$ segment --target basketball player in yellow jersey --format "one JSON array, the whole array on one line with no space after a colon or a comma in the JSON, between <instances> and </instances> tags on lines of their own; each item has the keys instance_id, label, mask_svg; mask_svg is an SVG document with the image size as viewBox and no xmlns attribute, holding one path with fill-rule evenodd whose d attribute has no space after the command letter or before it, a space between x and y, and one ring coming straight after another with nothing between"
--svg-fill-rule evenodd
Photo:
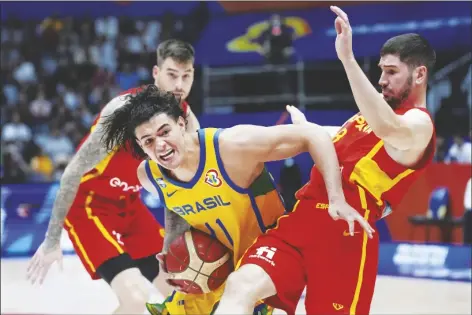
<instances>
[{"instance_id":1,"label":"basketball player in yellow jersey","mask_svg":"<svg viewBox=\"0 0 472 315\"><path fill-rule=\"evenodd\" d=\"M106 119L103 140L108 149L129 148L136 156L149 158L138 167L138 177L143 187L158 196L166 205L164 255L171 241L191 226L214 236L233 251L234 263L238 262L247 248L285 212L284 207L270 175L265 168L265 162L285 159L308 151L323 175L330 200L338 207L349 207L345 202L342 190L338 160L329 134L322 127L315 125L281 125L270 127L242 125L222 130L207 128L194 133L185 133L186 125L182 111L173 95L162 92L154 86L149 86L135 96L128 96L127 103ZM165 310L159 310L160 314L211 314L224 289L224 285L209 294L194 295L177 292L168 299Z\"/></svg>"}]
</instances>

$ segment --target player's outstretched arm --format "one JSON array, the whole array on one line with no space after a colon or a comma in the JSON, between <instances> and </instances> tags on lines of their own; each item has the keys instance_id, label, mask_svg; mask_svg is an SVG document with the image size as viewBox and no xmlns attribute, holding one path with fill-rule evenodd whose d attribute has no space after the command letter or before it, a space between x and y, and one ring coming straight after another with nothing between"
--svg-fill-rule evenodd
<instances>
[{"instance_id":1,"label":"player's outstretched arm","mask_svg":"<svg viewBox=\"0 0 472 315\"><path fill-rule=\"evenodd\" d=\"M397 115L371 83L355 59L352 47L352 31L347 14L335 5L330 8L338 16L335 20L335 28L337 33L336 44L336 49L338 57L342 63L346 73L357 105L360 111L375 134L386 143L399 150L422 149L427 146L432 135L433 130L433 126L428 115L420 110L413 110L408 112L404 115Z\"/></svg>"},{"instance_id":2,"label":"player's outstretched arm","mask_svg":"<svg viewBox=\"0 0 472 315\"><path fill-rule=\"evenodd\" d=\"M67 166L61 178L59 187L52 211L45 239L31 259L27 269L27 277L33 284L37 281L42 283L51 265L56 261L62 266L62 251L60 246L60 242L64 221L76 196L82 176L108 155L107 151L100 143L102 134L101 117L95 128L73 157ZM102 117L108 115L123 103L123 102L116 98L106 105L102 111Z\"/></svg>"},{"instance_id":3,"label":"player's outstretched arm","mask_svg":"<svg viewBox=\"0 0 472 315\"><path fill-rule=\"evenodd\" d=\"M65 169L60 181L60 185L53 207L51 217L48 228L45 245L49 247L56 245L59 243L65 218L74 200L80 184L81 177L107 156L107 152L100 142L103 130L101 122L103 118L111 113L124 102L119 98L115 98L106 105L102 111L101 116L94 129L87 138L73 157Z\"/></svg>"},{"instance_id":4,"label":"player's outstretched arm","mask_svg":"<svg viewBox=\"0 0 472 315\"><path fill-rule=\"evenodd\" d=\"M266 127L251 125L241 125L230 128L223 131L220 136L220 149L224 146L224 154L232 158L241 158L253 167L265 162L281 160L292 157L304 152L309 152L314 161L319 168L323 175L329 196L332 201L339 199L343 200L344 196L342 191L340 169L336 153L330 136L321 125L311 124L299 124L281 125Z\"/></svg>"},{"instance_id":5,"label":"player's outstretched arm","mask_svg":"<svg viewBox=\"0 0 472 315\"><path fill-rule=\"evenodd\" d=\"M347 221L352 236L354 232L354 221L358 222L372 239L373 229L363 217L346 202L342 187L340 167L335 149L330 136L323 127L312 123L303 124L281 125L269 127L265 127L250 125L242 125L227 129L220 134L220 151L223 159L227 161L234 159L245 161L246 168L252 168L257 169L261 163L289 158L304 152L309 152L323 176L329 200L329 214L336 220L341 218Z\"/></svg>"}]
</instances>

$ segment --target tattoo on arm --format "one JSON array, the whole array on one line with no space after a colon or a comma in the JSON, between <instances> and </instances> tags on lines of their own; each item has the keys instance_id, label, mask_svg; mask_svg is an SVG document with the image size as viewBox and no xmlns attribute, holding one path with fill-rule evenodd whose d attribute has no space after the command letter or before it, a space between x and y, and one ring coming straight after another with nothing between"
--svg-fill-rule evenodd
<instances>
[{"instance_id":1,"label":"tattoo on arm","mask_svg":"<svg viewBox=\"0 0 472 315\"><path fill-rule=\"evenodd\" d=\"M186 231L190 229L191 226L181 217L177 214L170 210L166 208L165 211L165 232L163 253L167 253L169 247L172 242L180 235Z\"/></svg>"},{"instance_id":2,"label":"tattoo on arm","mask_svg":"<svg viewBox=\"0 0 472 315\"><path fill-rule=\"evenodd\" d=\"M100 122L98 122L94 131L89 136L78 151L74 156L64 171L53 207L46 236L45 245L46 249L51 249L59 244L65 219L76 196L82 176L91 169L108 155L108 153L101 143L102 131ZM102 116L106 116L115 110L121 103L122 103L116 99L105 106L102 112Z\"/></svg>"}]
</instances>

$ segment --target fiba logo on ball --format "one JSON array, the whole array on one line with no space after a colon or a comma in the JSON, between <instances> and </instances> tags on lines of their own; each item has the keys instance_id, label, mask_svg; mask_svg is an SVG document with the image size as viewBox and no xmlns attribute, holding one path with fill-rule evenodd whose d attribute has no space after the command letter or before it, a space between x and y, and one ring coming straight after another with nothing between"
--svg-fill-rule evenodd
<instances>
[{"instance_id":1,"label":"fiba logo on ball","mask_svg":"<svg viewBox=\"0 0 472 315\"><path fill-rule=\"evenodd\" d=\"M169 247L166 259L166 264L167 270L172 276L172 282L176 285L180 286L182 291L186 293L197 294L208 293L217 289L224 283L229 275L234 269L232 258L231 251L215 238L199 230L192 229L186 232L173 241Z\"/></svg>"}]
</instances>

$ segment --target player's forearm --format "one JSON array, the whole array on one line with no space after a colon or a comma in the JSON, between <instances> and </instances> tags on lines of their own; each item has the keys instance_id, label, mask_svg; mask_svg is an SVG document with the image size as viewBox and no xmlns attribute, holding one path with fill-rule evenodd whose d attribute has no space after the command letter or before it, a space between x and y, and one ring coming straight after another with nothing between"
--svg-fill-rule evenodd
<instances>
[{"instance_id":1,"label":"player's forearm","mask_svg":"<svg viewBox=\"0 0 472 315\"><path fill-rule=\"evenodd\" d=\"M170 210L166 208L165 211L165 232L163 248L163 252L166 253L170 245L175 239L186 231L190 229L190 225L182 218L178 215Z\"/></svg>"},{"instance_id":2,"label":"player's forearm","mask_svg":"<svg viewBox=\"0 0 472 315\"><path fill-rule=\"evenodd\" d=\"M103 126L99 121L94 129L67 166L61 178L60 185L53 208L46 236L45 245L51 247L56 246L60 241L63 225L66 217L75 198L80 185L80 182L83 175L90 170L108 155L108 153L101 140L103 133ZM101 116L106 117L112 113L124 103L122 98L116 97L105 106L102 111Z\"/></svg>"},{"instance_id":3,"label":"player's forearm","mask_svg":"<svg viewBox=\"0 0 472 315\"><path fill-rule=\"evenodd\" d=\"M360 111L373 131L379 136L388 132L395 128L395 126L399 124L399 121L397 116L389 105L383 98L381 94L376 90L360 67L355 59L349 59L343 63L344 68L351 86L352 92L357 105Z\"/></svg>"},{"instance_id":4,"label":"player's forearm","mask_svg":"<svg viewBox=\"0 0 472 315\"><path fill-rule=\"evenodd\" d=\"M92 169L95 165L106 157L108 153L100 144L100 139L101 135L98 131L101 127L97 125L96 131L92 133L72 159L64 171L60 181L60 186L54 204L50 220L46 237L46 246L56 246L60 241L63 225L70 208L73 203L80 185L81 177L87 172Z\"/></svg>"},{"instance_id":5,"label":"player's forearm","mask_svg":"<svg viewBox=\"0 0 472 315\"><path fill-rule=\"evenodd\" d=\"M75 170L67 167L61 179L60 185L53 207L47 231L45 245L47 248L51 248L59 244L65 219L74 200L80 184L81 174Z\"/></svg>"},{"instance_id":6,"label":"player's forearm","mask_svg":"<svg viewBox=\"0 0 472 315\"><path fill-rule=\"evenodd\" d=\"M330 202L344 200L344 194L342 188L342 184L340 167L337 155L333 143L329 134L320 126L310 123L312 131L309 135L308 150L314 161L317 167L320 171L323 177L327 191L328 197Z\"/></svg>"}]
</instances>

